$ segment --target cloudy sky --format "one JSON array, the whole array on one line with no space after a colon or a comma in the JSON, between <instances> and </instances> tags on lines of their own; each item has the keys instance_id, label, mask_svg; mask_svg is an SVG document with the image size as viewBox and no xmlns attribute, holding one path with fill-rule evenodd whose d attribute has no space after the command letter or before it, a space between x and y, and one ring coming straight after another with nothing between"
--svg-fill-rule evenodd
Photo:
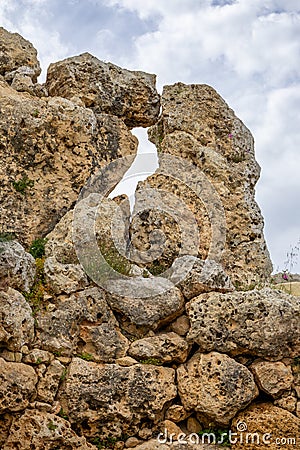
<instances>
[{"instance_id":1,"label":"cloudy sky","mask_svg":"<svg viewBox=\"0 0 300 450\"><path fill-rule=\"evenodd\" d=\"M287 253L300 239L300 68L300 0L63 0L0 0L0 25L11 31L18 32L31 41L38 50L43 70L41 81L45 78L47 65L52 62L87 51L105 61L109 61L126 68L146 71L157 74L157 84L160 92L163 85L181 81L185 83L205 83L213 86L222 96L253 133L256 143L256 157L262 168L261 178L257 186L257 198L265 219L265 232L275 269L283 269ZM299 262L292 271L300 271Z\"/></svg>"}]
</instances>

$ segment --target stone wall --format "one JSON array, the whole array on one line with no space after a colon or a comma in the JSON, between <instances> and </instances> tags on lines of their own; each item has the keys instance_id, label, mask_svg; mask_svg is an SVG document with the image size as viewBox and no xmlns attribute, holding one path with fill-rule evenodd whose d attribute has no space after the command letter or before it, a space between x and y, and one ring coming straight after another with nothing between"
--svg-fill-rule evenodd
<instances>
[{"instance_id":1,"label":"stone wall","mask_svg":"<svg viewBox=\"0 0 300 450\"><path fill-rule=\"evenodd\" d=\"M130 72L86 54L50 65L46 85L38 85L39 64L33 46L20 36L1 29L0 80L1 172L2 176L0 234L0 447L4 450L55 450L115 448L212 450L224 448L220 440L231 437L233 449L277 449L277 438L284 439L284 449L296 449L300 442L300 297L273 288L269 278L271 267L263 236L261 215L254 199L254 187L259 174L250 133L212 88L202 85L185 86L181 84L165 87L162 99L163 110L159 118L159 97L155 89L155 76L139 72ZM160 151L160 170L138 189L134 214L131 220L126 195L111 201L100 194L116 183L132 161L138 145L130 130L133 126L151 126L150 136ZM194 226L200 232L200 246L194 239Z\"/></svg>"}]
</instances>

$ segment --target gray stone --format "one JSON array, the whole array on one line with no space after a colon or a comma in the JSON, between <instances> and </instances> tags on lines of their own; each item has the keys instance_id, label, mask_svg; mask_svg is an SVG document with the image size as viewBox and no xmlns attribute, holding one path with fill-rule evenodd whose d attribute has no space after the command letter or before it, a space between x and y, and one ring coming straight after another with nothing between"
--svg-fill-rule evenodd
<instances>
[{"instance_id":1,"label":"gray stone","mask_svg":"<svg viewBox=\"0 0 300 450\"><path fill-rule=\"evenodd\" d=\"M291 357L299 355L300 349L300 302L299 298L268 288L243 292L239 291L226 294L216 293L209 293L200 295L187 304L187 311L191 324L191 328L187 336L187 341L197 343L202 351L210 351L214 350L234 355L246 353L251 355L275 357Z\"/></svg>"},{"instance_id":2,"label":"gray stone","mask_svg":"<svg viewBox=\"0 0 300 450\"><path fill-rule=\"evenodd\" d=\"M136 359L141 360L153 359L158 361L161 363L169 363L173 361L180 363L185 362L187 358L189 350L189 346L185 340L173 332L168 333L164 333L151 337L149 337L134 341L129 348L129 354Z\"/></svg>"},{"instance_id":3,"label":"gray stone","mask_svg":"<svg viewBox=\"0 0 300 450\"><path fill-rule=\"evenodd\" d=\"M0 288L10 287L28 292L33 283L36 271L35 261L31 254L27 253L24 249L17 241L0 242Z\"/></svg>"},{"instance_id":4,"label":"gray stone","mask_svg":"<svg viewBox=\"0 0 300 450\"><path fill-rule=\"evenodd\" d=\"M23 295L13 289L8 288L7 292L0 291L0 315L1 319L0 328L0 340L2 345L13 352L20 351L23 345L31 343L34 338L34 319L32 316L32 311L29 305L26 301Z\"/></svg>"}]
</instances>

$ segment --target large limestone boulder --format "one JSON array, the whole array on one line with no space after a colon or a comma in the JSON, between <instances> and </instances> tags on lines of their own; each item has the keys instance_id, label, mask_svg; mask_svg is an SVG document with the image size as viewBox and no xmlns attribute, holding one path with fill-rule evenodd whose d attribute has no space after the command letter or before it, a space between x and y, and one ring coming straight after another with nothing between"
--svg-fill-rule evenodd
<instances>
[{"instance_id":1,"label":"large limestone boulder","mask_svg":"<svg viewBox=\"0 0 300 450\"><path fill-rule=\"evenodd\" d=\"M232 436L232 449L237 450L259 450L263 448L267 448L271 450L276 450L282 448L289 450L293 450L297 447L300 437L300 419L284 409L276 407L270 403L261 403L249 406L246 410L239 413L234 420L232 430L237 434Z\"/></svg>"},{"instance_id":2,"label":"large limestone boulder","mask_svg":"<svg viewBox=\"0 0 300 450\"><path fill-rule=\"evenodd\" d=\"M71 428L70 423L66 420L53 414L33 409L25 411L23 415L14 419L7 439L1 450L23 449L24 450L37 450L42 449L49 450L53 449L66 450L96 450L97 447L88 443L84 437L79 437Z\"/></svg>"},{"instance_id":3,"label":"large limestone boulder","mask_svg":"<svg viewBox=\"0 0 300 450\"><path fill-rule=\"evenodd\" d=\"M19 68L24 70L29 77L36 83L37 79L41 72L39 61L37 59L37 52L30 42L17 33L10 33L2 27L0 27L0 75L6 76L6 78L11 79Z\"/></svg>"},{"instance_id":4,"label":"large limestone boulder","mask_svg":"<svg viewBox=\"0 0 300 450\"><path fill-rule=\"evenodd\" d=\"M24 410L34 398L36 394L36 390L37 376L33 368L27 365L21 363L7 362L4 359L0 358L0 414L4 413L7 411L15 412Z\"/></svg>"},{"instance_id":5,"label":"large limestone boulder","mask_svg":"<svg viewBox=\"0 0 300 450\"><path fill-rule=\"evenodd\" d=\"M19 243L15 241L2 242L0 241L0 288L10 287L24 291L29 291L34 281L36 270L35 261L31 254L27 253Z\"/></svg>"},{"instance_id":6,"label":"large limestone boulder","mask_svg":"<svg viewBox=\"0 0 300 450\"><path fill-rule=\"evenodd\" d=\"M75 203L81 189L92 174L111 161L119 157L137 153L137 139L130 133L122 120L109 114L99 114L95 115L93 111L63 98L36 98L24 93L19 93L0 80L0 107L2 112L0 121L1 151L0 171L3 175L0 197L0 226L3 231L15 232L20 241L30 244L35 238L42 237L49 233L60 219ZM128 168L132 162L128 161Z\"/></svg>"},{"instance_id":7,"label":"large limestone boulder","mask_svg":"<svg viewBox=\"0 0 300 450\"><path fill-rule=\"evenodd\" d=\"M300 349L300 302L298 298L270 288L243 292L238 291L226 294L214 293L203 294L193 299L187 306L187 312L192 326L187 337L188 341L197 343L202 351L210 351L214 350L235 355L244 353L258 356L281 357L291 357L299 355Z\"/></svg>"},{"instance_id":8,"label":"large limestone boulder","mask_svg":"<svg viewBox=\"0 0 300 450\"><path fill-rule=\"evenodd\" d=\"M177 372L179 394L183 405L186 410L194 411L207 417L219 424L228 425L230 421L238 411L244 408L258 395L258 391L251 373L246 367L238 363L227 355L214 352L207 354L196 353L185 365L178 366Z\"/></svg>"},{"instance_id":9,"label":"large limestone boulder","mask_svg":"<svg viewBox=\"0 0 300 450\"><path fill-rule=\"evenodd\" d=\"M165 86L162 95L162 111L159 121L149 131L150 140L158 147L160 167L154 175L147 179L147 184L141 185L137 198L142 195L143 189L153 188L161 193L168 192L177 195L193 214L197 223L200 239L198 254L201 259L211 258L219 261L234 281L245 285L258 282L269 277L272 267L263 234L263 219L254 197L254 188L259 176L260 170L254 156L254 143L251 133L214 89L206 85L186 85L179 83L170 86ZM179 234L180 221L175 221L168 209L163 209L154 214L141 213L132 224L132 235L140 250L147 249L148 242L144 235L144 229L153 230L160 223L159 229L165 233L164 252L158 259L161 265L167 265L170 254L174 259L185 242ZM173 157L164 167L165 153ZM214 246L214 257L210 256L212 245ZM193 170L186 169L190 163L194 166ZM176 168L181 164L181 171ZM169 232L172 224L173 233Z\"/></svg>"},{"instance_id":10,"label":"large limestone boulder","mask_svg":"<svg viewBox=\"0 0 300 450\"><path fill-rule=\"evenodd\" d=\"M103 362L112 362L117 358L124 356L129 346L128 340L121 332L117 321L106 301L105 293L97 288L89 288L73 294L67 299L63 296L54 303L50 302L46 310L39 311L36 317L36 334L38 347L47 351L58 352L63 355L78 354L88 354L92 359Z\"/></svg>"},{"instance_id":11,"label":"large limestone boulder","mask_svg":"<svg viewBox=\"0 0 300 450\"><path fill-rule=\"evenodd\" d=\"M30 306L21 293L9 287L7 291L0 291L0 315L1 319L0 326L0 340L1 344L0 347L3 347L13 352L17 352L21 350L22 346L33 342L34 336L34 319L32 316L32 311Z\"/></svg>"},{"instance_id":12,"label":"large limestone boulder","mask_svg":"<svg viewBox=\"0 0 300 450\"><path fill-rule=\"evenodd\" d=\"M133 435L138 432L143 422L157 423L162 415L164 405L176 397L177 391L174 380L176 372L170 368L160 367L149 365L137 364L130 367L122 367L116 364L96 364L75 357L69 367L64 388L59 395L59 399L71 422L76 424L77 429L82 429L87 437L99 432L103 438L110 436L120 437L122 434Z\"/></svg>"},{"instance_id":13,"label":"large limestone boulder","mask_svg":"<svg viewBox=\"0 0 300 450\"><path fill-rule=\"evenodd\" d=\"M46 86L51 96L59 96L70 99L74 97L80 98L86 107L91 108L97 112L112 114L116 116L121 117L130 128L143 126L146 127L151 125L156 122L159 113L160 103L159 96L155 88L155 84L156 76L148 73L127 70L110 63L104 63L88 53L66 59L50 65L47 74Z\"/></svg>"}]
</instances>

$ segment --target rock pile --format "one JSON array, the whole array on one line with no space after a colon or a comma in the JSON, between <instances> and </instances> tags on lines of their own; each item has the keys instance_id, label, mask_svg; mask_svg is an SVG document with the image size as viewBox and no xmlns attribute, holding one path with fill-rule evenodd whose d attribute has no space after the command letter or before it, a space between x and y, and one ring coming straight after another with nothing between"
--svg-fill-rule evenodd
<instances>
[{"instance_id":1,"label":"rock pile","mask_svg":"<svg viewBox=\"0 0 300 450\"><path fill-rule=\"evenodd\" d=\"M130 72L86 54L50 65L46 85L38 86L39 65L34 48L20 36L0 29L0 140L2 184L0 206L0 445L3 450L83 450L135 448L139 450L198 449L220 449L231 442L233 449L296 448L300 441L300 298L275 289L268 282L271 266L262 231L263 222L254 198L254 187L260 172L255 160L252 135L216 92L208 86L177 84L165 87L162 98L163 111L159 117L159 97L155 89L155 76L139 72ZM95 186L102 190L107 172L98 170L120 157L135 154L138 145L130 130L133 126L151 126L150 136L160 152L161 169L139 188L136 198L135 214L130 222L127 198L112 200L99 198ZM200 231L200 246L192 247L193 228L182 229L185 242L181 243L179 216L187 225L192 214ZM188 173L173 176L180 165L192 168ZM156 199L162 202L157 210L148 206ZM123 160L122 174L130 164L131 158ZM93 223L93 233L79 227ZM80 191L86 183L88 187L75 205ZM117 183L119 173L108 173ZM101 249L105 259L99 257L96 247Z\"/></svg>"}]
</instances>

